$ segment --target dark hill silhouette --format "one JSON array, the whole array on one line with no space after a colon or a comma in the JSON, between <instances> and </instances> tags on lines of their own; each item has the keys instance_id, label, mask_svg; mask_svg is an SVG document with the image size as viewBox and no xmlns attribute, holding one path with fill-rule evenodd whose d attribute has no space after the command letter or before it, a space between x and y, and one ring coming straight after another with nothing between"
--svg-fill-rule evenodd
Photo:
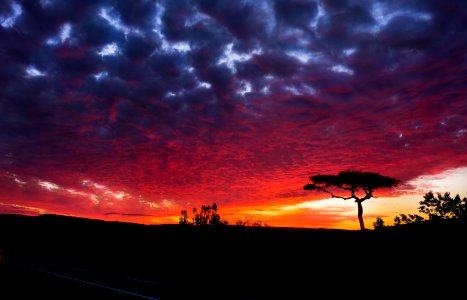
<instances>
[{"instance_id":1,"label":"dark hill silhouette","mask_svg":"<svg viewBox=\"0 0 467 300\"><path fill-rule=\"evenodd\" d=\"M0 266L0 280L3 284L0 295L11 288L19 295L16 299L26 298L28 293L43 291L49 300L55 297L46 286L79 291L65 298L81 299L98 295L106 291L90 291L91 295L84 296L92 286L55 277L51 273L64 275L161 299L311 299L324 292L330 297L375 296L368 289L384 290L386 296L397 296L403 292L407 296L423 296L423 290L418 284L424 280L436 280L436 285L430 286L430 296L440 292L445 297L461 290L461 279L453 271L462 269L465 262L462 255L467 249L464 243L466 228L465 223L451 221L398 227L393 230L377 231L365 231L263 227L223 226L215 228L200 226L162 225L145 225L49 215L35 217L0 215L0 247L4 261ZM13 278L25 278L20 289L14 287L18 282ZM113 295L101 295L102 299L121 299ZM46 270L50 273L34 273L32 269ZM58 293L57 298L63 299L63 294ZM23 288L36 285L41 285L35 288ZM457 259L449 260L454 255Z\"/></svg>"}]
</instances>

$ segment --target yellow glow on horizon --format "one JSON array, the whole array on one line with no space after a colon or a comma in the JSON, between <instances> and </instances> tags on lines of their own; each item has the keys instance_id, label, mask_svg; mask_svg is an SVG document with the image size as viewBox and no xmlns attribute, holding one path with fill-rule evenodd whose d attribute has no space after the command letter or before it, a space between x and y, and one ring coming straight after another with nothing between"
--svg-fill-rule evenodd
<instances>
[{"instance_id":1,"label":"yellow glow on horizon","mask_svg":"<svg viewBox=\"0 0 467 300\"><path fill-rule=\"evenodd\" d=\"M317 227L308 225L313 224L316 218L323 218L327 215L342 216L342 219L335 218L334 223L323 224L323 228L358 230L357 207L353 200L345 200L337 198L331 198L311 200L305 197L288 198L292 203L295 199L295 204L280 205L279 199L273 199L270 206L231 207L221 211L221 217L223 212L229 212L228 216L240 218L245 217L263 219L271 226L284 226ZM408 183L416 188L404 195L389 197L375 197L368 200L363 203L365 227L373 230L373 223L377 217L381 217L387 225L393 225L395 216L402 214L418 214L419 202L423 200L423 195L430 190L443 193L448 191L455 195L467 196L467 187L465 183L467 176L467 168L459 168L446 171L435 176L421 176ZM299 217L306 214L310 215L309 219Z\"/></svg>"},{"instance_id":2,"label":"yellow glow on horizon","mask_svg":"<svg viewBox=\"0 0 467 300\"><path fill-rule=\"evenodd\" d=\"M338 213L347 214L357 206L352 199L346 200L341 199L337 198L329 198L327 199L308 201L303 202L297 204L280 207L281 210L288 211L294 211L302 209L308 209L319 210L324 213L328 212L329 213Z\"/></svg>"},{"instance_id":3,"label":"yellow glow on horizon","mask_svg":"<svg viewBox=\"0 0 467 300\"><path fill-rule=\"evenodd\" d=\"M230 225L235 225L237 221L242 220L261 221L272 227L286 227L319 228L354 230L359 230L360 228L357 216L357 206L353 199L345 200L338 198L332 198L316 199L325 194L310 193L310 195L284 198L272 198L266 202L257 204L237 203L231 206L220 206L219 213L222 219L226 219ZM407 183L415 188L404 192L401 196L389 196L373 197L363 203L363 215L366 229L373 229L373 223L377 217L381 217L387 225L393 225L395 216L402 214L422 214L418 212L419 202L423 200L423 195L430 190L443 193L448 191L452 194L459 194L463 197L467 196L467 187L464 182L467 177L467 167L445 171L437 175L421 176ZM178 224L180 216L174 201L165 199L160 203L152 208L157 209L165 208L171 210L171 215L163 216L144 216L131 220L149 224ZM191 217L189 209L189 217Z\"/></svg>"}]
</instances>

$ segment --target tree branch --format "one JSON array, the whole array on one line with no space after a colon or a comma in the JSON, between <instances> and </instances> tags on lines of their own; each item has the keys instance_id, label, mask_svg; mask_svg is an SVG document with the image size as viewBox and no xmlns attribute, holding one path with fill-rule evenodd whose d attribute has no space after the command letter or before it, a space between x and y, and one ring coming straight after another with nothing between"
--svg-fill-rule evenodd
<instances>
[{"instance_id":1,"label":"tree branch","mask_svg":"<svg viewBox=\"0 0 467 300\"><path fill-rule=\"evenodd\" d=\"M316 186L317 189L327 193L331 195L333 199L334 198L339 198L345 200L351 199L356 197L352 196L348 197L337 196L335 195L331 192L322 187Z\"/></svg>"},{"instance_id":2,"label":"tree branch","mask_svg":"<svg viewBox=\"0 0 467 300\"><path fill-rule=\"evenodd\" d=\"M339 184L335 184L335 186L339 188L344 190L353 191L353 187L344 187L343 185Z\"/></svg>"},{"instance_id":3,"label":"tree branch","mask_svg":"<svg viewBox=\"0 0 467 300\"><path fill-rule=\"evenodd\" d=\"M373 189L371 188L363 188L364 193L365 191L365 196L359 200L362 202L373 197L372 193L373 191Z\"/></svg>"}]
</instances>

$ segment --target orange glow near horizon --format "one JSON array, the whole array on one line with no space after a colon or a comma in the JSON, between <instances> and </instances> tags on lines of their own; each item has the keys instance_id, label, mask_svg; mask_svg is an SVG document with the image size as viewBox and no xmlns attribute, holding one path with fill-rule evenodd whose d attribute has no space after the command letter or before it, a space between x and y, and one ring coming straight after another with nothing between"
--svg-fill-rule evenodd
<instances>
[{"instance_id":1,"label":"orange glow near horizon","mask_svg":"<svg viewBox=\"0 0 467 300\"><path fill-rule=\"evenodd\" d=\"M219 205L219 212L221 217L233 225L239 220L261 221L270 226L312 228L328 228L358 230L359 226L356 214L356 204L351 200L320 198L323 194L309 193L308 196L277 198L255 205L248 204L244 205ZM436 175L424 176L412 180L405 185L412 188L402 191L396 191L400 194L395 196L393 190L382 190L376 193L377 197L368 200L363 203L366 228L372 228L372 223L376 217L382 217L386 224L392 224L394 216L404 213L418 213L417 208L424 194L429 190L442 193L449 191L452 195L459 194L465 197L467 190L463 180L467 175L467 168L460 168L447 171ZM183 206L169 200L161 201L158 205L140 199L139 201L145 208L141 213L127 214L111 213L104 216L90 212L80 212L70 209L65 211L61 208L45 204L39 207L35 204L24 201L0 202L0 209L1 213L19 213L33 215L48 213L107 220L139 223L146 224L177 224L181 209L187 209L190 215L192 208L201 206L187 204ZM106 196L105 201L110 201L109 206L116 206L121 205L122 198L127 196L124 192L112 191L107 187L90 182L85 182L85 185L91 185L97 191L101 192L100 197ZM60 186L50 182L38 181L38 185L51 194L70 194L74 196L91 197L89 192L78 191L60 188ZM27 183L14 177L19 186ZM156 216L152 212L162 210L164 212ZM91 198L91 202L99 201Z\"/></svg>"}]
</instances>

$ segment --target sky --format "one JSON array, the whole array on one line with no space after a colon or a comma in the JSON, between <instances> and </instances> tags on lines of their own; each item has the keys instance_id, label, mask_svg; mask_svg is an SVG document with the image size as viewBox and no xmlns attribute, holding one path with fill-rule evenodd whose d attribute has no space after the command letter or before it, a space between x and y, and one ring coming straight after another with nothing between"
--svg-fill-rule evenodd
<instances>
[{"instance_id":1,"label":"sky","mask_svg":"<svg viewBox=\"0 0 467 300\"><path fill-rule=\"evenodd\" d=\"M0 212L33 215L50 213L108 220L154 224L177 223L181 210L217 202L220 215L231 223L241 220L261 220L272 226L358 229L356 203L339 199L327 199L330 195L302 190L311 175L336 173L350 168L380 173L401 180L395 189L377 191L374 198L362 203L367 227L379 216L390 222L398 213L414 213L426 191L467 194L467 1L403 1L325 0L161 1L91 1L17 0L0 2Z\"/></svg>"}]
</instances>

